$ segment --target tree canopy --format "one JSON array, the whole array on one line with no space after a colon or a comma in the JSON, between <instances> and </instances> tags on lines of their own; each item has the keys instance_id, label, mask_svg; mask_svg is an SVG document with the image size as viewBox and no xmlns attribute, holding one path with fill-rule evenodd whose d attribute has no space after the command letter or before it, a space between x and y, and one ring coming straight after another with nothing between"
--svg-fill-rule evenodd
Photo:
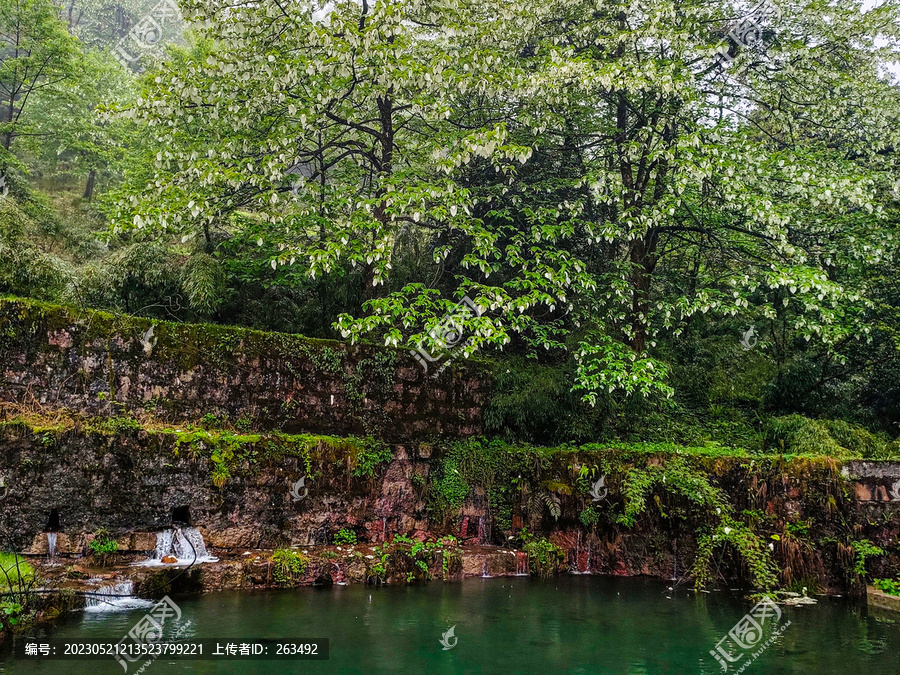
<instances>
[{"instance_id":1,"label":"tree canopy","mask_svg":"<svg viewBox=\"0 0 900 675\"><path fill-rule=\"evenodd\" d=\"M272 267L291 266L309 280L354 277L358 304L335 320L343 337L440 348L431 331L464 295L482 311L467 318L468 353L484 348L569 351L579 359L576 385L592 401L599 390L669 394L665 363L654 351L660 336L682 336L701 315L728 317L830 348L870 337L864 319L878 302L867 269L892 264L896 255L896 164L898 93L883 68L894 61L898 24L894 2L865 11L861 4L779 3L780 16L766 16L764 47L751 48L726 36L742 12L727 4L704 2L552 2L526 8L477 2L336 2L324 19L314 6L270 0L237 7L215 0L189 1L183 8L197 36L191 47L145 78L140 100L120 112L153 131L151 179L127 184L114 227L203 238L208 246L239 219L251 218L259 244L273 245ZM731 59L716 59L725 44Z\"/></svg>"}]
</instances>

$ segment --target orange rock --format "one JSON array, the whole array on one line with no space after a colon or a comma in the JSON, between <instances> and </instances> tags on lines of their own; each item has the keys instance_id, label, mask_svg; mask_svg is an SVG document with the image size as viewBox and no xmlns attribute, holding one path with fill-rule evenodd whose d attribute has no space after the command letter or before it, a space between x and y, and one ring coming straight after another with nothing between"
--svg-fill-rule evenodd
<instances>
[{"instance_id":1,"label":"orange rock","mask_svg":"<svg viewBox=\"0 0 900 675\"><path fill-rule=\"evenodd\" d=\"M177 562L177 558L171 555L167 555L162 557L161 562L167 564L175 563Z\"/></svg>"}]
</instances>

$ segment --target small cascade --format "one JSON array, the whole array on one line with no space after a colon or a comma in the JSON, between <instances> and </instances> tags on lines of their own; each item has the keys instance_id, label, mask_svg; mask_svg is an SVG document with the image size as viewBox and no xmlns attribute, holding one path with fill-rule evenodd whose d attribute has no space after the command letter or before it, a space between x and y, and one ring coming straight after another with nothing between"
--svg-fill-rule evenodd
<instances>
[{"instance_id":1,"label":"small cascade","mask_svg":"<svg viewBox=\"0 0 900 675\"><path fill-rule=\"evenodd\" d=\"M478 527L477 540L479 544L485 544L488 539L488 533L487 528L485 524L485 516L480 516L478 522Z\"/></svg>"},{"instance_id":2,"label":"small cascade","mask_svg":"<svg viewBox=\"0 0 900 675\"><path fill-rule=\"evenodd\" d=\"M158 533L157 538L156 547L153 554L153 559L160 560L172 550L172 545L174 537L174 530L170 529Z\"/></svg>"},{"instance_id":3,"label":"small cascade","mask_svg":"<svg viewBox=\"0 0 900 675\"><path fill-rule=\"evenodd\" d=\"M581 574L582 572L580 568L580 561L579 556L580 552L581 532L579 531L576 539L574 553L574 558L573 563L574 564L570 565L569 572L573 574Z\"/></svg>"},{"instance_id":4,"label":"small cascade","mask_svg":"<svg viewBox=\"0 0 900 675\"><path fill-rule=\"evenodd\" d=\"M488 572L488 560L487 556L483 556L482 573L482 578L490 578L491 575Z\"/></svg>"},{"instance_id":5,"label":"small cascade","mask_svg":"<svg viewBox=\"0 0 900 675\"><path fill-rule=\"evenodd\" d=\"M520 551L516 551L516 572L515 576L529 576L528 563L528 557L527 553Z\"/></svg>"},{"instance_id":6,"label":"small cascade","mask_svg":"<svg viewBox=\"0 0 900 675\"><path fill-rule=\"evenodd\" d=\"M336 571L333 577L335 585L348 585L345 574L344 573L339 562L335 562L334 565Z\"/></svg>"},{"instance_id":7,"label":"small cascade","mask_svg":"<svg viewBox=\"0 0 900 675\"><path fill-rule=\"evenodd\" d=\"M388 541L387 526L386 521L386 517L382 517L382 531L383 541L386 542Z\"/></svg>"},{"instance_id":8,"label":"small cascade","mask_svg":"<svg viewBox=\"0 0 900 675\"><path fill-rule=\"evenodd\" d=\"M178 527L162 531L157 534L157 542L152 558L139 564L146 565L185 564L211 562L217 562L218 558L210 557L201 533L196 527ZM162 562L165 557L174 557L176 562Z\"/></svg>"},{"instance_id":9,"label":"small cascade","mask_svg":"<svg viewBox=\"0 0 900 675\"><path fill-rule=\"evenodd\" d=\"M48 552L48 560L53 560L56 556L57 536L57 532L47 532Z\"/></svg>"},{"instance_id":10,"label":"small cascade","mask_svg":"<svg viewBox=\"0 0 900 675\"><path fill-rule=\"evenodd\" d=\"M149 600L140 599L133 595L134 591L132 581L127 581L114 584L108 584L100 586L85 596L85 612L94 613L98 612L121 611L152 607L154 603Z\"/></svg>"}]
</instances>

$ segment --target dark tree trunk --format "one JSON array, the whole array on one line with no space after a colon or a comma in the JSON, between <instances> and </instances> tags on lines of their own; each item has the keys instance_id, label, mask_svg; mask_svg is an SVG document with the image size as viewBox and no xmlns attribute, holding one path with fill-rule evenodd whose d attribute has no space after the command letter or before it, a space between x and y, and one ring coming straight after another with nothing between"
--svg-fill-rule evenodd
<instances>
[{"instance_id":1,"label":"dark tree trunk","mask_svg":"<svg viewBox=\"0 0 900 675\"><path fill-rule=\"evenodd\" d=\"M92 199L96 178L96 171L92 169L89 173L83 195L83 198L89 201Z\"/></svg>"}]
</instances>

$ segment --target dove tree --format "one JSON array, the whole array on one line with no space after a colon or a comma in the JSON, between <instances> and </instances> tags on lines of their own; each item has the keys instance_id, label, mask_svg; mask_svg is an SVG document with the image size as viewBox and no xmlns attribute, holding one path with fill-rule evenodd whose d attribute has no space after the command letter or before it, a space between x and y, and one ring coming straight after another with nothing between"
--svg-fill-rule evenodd
<instances>
[{"instance_id":1,"label":"dove tree","mask_svg":"<svg viewBox=\"0 0 900 675\"><path fill-rule=\"evenodd\" d=\"M473 84L472 71L491 67L488 61L478 65L471 54L448 54L431 34L425 3L337 3L325 20L313 21L313 6L267 2L234 8L220 1L186 2L185 15L194 22L202 41L174 68L156 73L139 105L124 112L152 128L160 148L154 159L155 174L143 194L128 196L117 227L151 228L188 237L201 234L210 242L213 228L224 226L230 216L242 210L271 225L265 238L278 244L283 253L271 264L302 264L312 278L333 272L338 265L363 268L367 296L372 297L391 271L391 245L405 226L436 230L443 222L465 217L466 197L449 174L458 157L478 154L518 157L525 149L503 146L503 124L459 131L443 123L451 115L449 91L487 89L487 83Z\"/></svg>"},{"instance_id":2,"label":"dove tree","mask_svg":"<svg viewBox=\"0 0 900 675\"><path fill-rule=\"evenodd\" d=\"M888 192L896 167L898 93L881 68L895 58L898 24L895 3L864 11L859 3L787 2L750 15L733 2L559 0L527 6L457 0L335 3L329 15L307 4L268 0L235 6L222 0L187 0L183 10L200 39L147 77L143 98L123 113L148 126L158 145L148 180L133 187L120 206L115 227L205 239L208 245L240 215L253 220L263 242L279 247L272 266L294 266L311 279L359 270L361 304L336 322L345 337L375 336L387 343L442 347L441 318L466 294L479 310L459 318L468 352L517 340L517 348L569 349L579 358L578 386L592 403L600 391L669 395L664 363L652 354L660 336L678 337L698 314L746 316L748 323L779 322L799 338L831 345L866 332L858 323L869 302L861 268L894 261L896 208ZM416 276L397 276L396 258L426 250L430 265Z\"/></svg>"}]
</instances>

